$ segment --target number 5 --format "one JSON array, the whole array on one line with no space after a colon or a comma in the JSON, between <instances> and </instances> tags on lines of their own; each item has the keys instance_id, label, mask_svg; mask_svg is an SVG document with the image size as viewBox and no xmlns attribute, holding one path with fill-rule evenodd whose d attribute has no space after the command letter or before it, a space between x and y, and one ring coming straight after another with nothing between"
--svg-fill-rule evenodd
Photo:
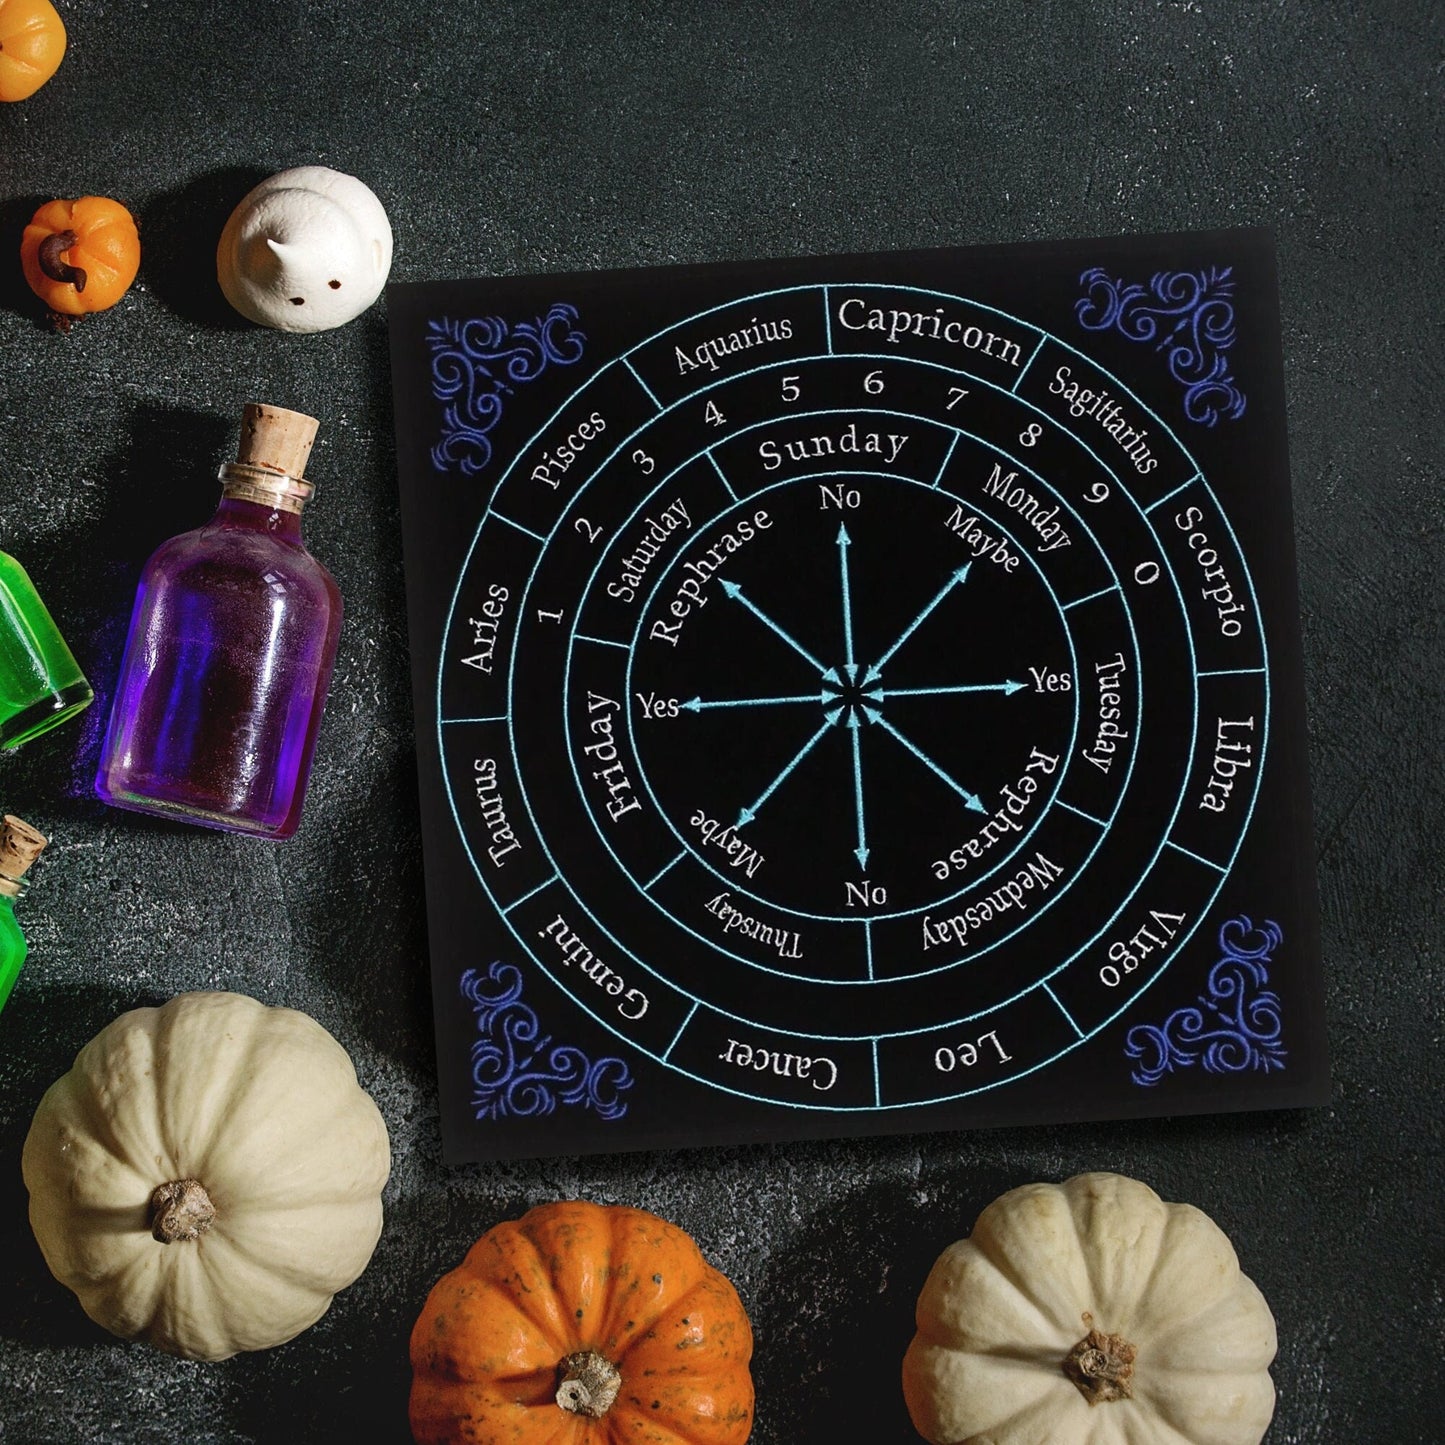
<instances>
[{"instance_id":1,"label":"number 5","mask_svg":"<svg viewBox=\"0 0 1445 1445\"><path fill-rule=\"evenodd\" d=\"M793 401L798 399L800 395L799 378L795 375L782 377L782 398L786 401Z\"/></svg>"}]
</instances>

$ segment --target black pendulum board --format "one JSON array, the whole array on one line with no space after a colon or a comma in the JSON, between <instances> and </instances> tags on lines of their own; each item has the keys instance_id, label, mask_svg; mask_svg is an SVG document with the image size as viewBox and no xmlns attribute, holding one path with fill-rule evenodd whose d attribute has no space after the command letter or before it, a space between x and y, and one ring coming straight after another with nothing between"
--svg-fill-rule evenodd
<instances>
[{"instance_id":1,"label":"black pendulum board","mask_svg":"<svg viewBox=\"0 0 1445 1445\"><path fill-rule=\"evenodd\" d=\"M1240 231L391 287L389 302L443 1133L451 1160L1317 1104L1328 1096L1274 254L1267 232Z\"/></svg>"}]
</instances>

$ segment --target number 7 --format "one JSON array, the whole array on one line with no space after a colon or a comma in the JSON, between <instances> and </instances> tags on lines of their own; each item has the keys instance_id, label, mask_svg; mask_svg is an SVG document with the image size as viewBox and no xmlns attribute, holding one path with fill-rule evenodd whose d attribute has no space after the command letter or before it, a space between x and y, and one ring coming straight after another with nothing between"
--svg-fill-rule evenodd
<instances>
[{"instance_id":1,"label":"number 7","mask_svg":"<svg viewBox=\"0 0 1445 1445\"><path fill-rule=\"evenodd\" d=\"M950 399L947 405L946 409L951 411L957 404L961 400L969 394L966 388L955 387L950 387L948 390Z\"/></svg>"}]
</instances>

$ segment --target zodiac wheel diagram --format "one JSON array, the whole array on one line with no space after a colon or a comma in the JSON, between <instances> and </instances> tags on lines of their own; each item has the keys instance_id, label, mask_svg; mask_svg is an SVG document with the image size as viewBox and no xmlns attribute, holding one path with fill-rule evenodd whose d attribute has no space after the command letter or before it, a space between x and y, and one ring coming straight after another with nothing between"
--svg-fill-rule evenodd
<instances>
[{"instance_id":1,"label":"zodiac wheel diagram","mask_svg":"<svg viewBox=\"0 0 1445 1445\"><path fill-rule=\"evenodd\" d=\"M439 740L453 815L477 876L522 951L601 1023L654 1059L713 1088L796 1108L861 1111L917 1106L995 1088L1044 1067L1098 1033L1159 976L1204 920L1249 828L1269 724L1268 667L1255 593L1232 527L1208 482L1169 428L1119 381L1056 336L962 297L889 285L789 287L697 311L597 368L520 452L496 486L457 583L438 675Z\"/></svg>"}]
</instances>

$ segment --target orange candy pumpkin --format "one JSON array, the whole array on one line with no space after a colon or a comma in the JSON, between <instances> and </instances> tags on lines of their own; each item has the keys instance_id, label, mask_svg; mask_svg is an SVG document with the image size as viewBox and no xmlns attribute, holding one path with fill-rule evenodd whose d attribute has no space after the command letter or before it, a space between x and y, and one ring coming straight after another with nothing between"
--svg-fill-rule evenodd
<instances>
[{"instance_id":1,"label":"orange candy pumpkin","mask_svg":"<svg viewBox=\"0 0 1445 1445\"><path fill-rule=\"evenodd\" d=\"M418 1445L691 1445L742 1445L750 1433L753 1415L750 1324L732 1283L703 1259L694 1241L679 1228L643 1210L573 1201L542 1205L489 1231L472 1247L462 1264L435 1284L411 1334L411 1426Z\"/></svg>"},{"instance_id":2,"label":"orange candy pumpkin","mask_svg":"<svg viewBox=\"0 0 1445 1445\"><path fill-rule=\"evenodd\" d=\"M49 0L0 0L0 101L11 102L28 98L54 75L65 55L67 35L61 18Z\"/></svg>"},{"instance_id":3,"label":"orange candy pumpkin","mask_svg":"<svg viewBox=\"0 0 1445 1445\"><path fill-rule=\"evenodd\" d=\"M40 207L25 230L21 248L22 265L28 285L59 318L70 318L111 308L121 299L136 277L140 260L140 243L135 220L122 204L109 199L91 196L74 201L53 200Z\"/></svg>"}]
</instances>

